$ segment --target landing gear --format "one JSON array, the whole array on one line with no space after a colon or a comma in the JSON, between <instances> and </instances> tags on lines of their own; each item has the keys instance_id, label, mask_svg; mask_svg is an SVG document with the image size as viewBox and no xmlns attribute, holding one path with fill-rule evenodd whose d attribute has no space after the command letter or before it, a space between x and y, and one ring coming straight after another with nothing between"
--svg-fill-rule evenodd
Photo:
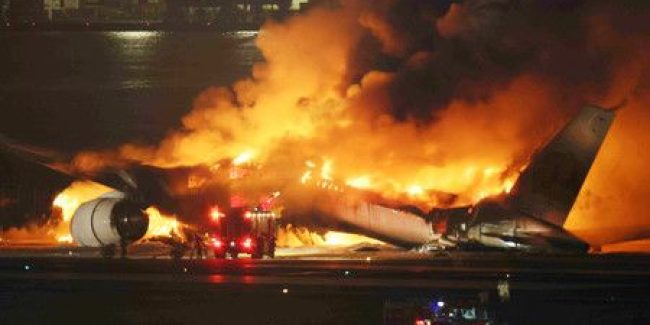
<instances>
[{"instance_id":1,"label":"landing gear","mask_svg":"<svg viewBox=\"0 0 650 325\"><path fill-rule=\"evenodd\" d=\"M126 241L122 240L120 242L121 256L119 256L123 259L125 259L127 256L127 245Z\"/></svg>"},{"instance_id":2,"label":"landing gear","mask_svg":"<svg viewBox=\"0 0 650 325\"><path fill-rule=\"evenodd\" d=\"M106 245L101 247L100 250L101 256L106 259L113 259L116 253L116 246L113 244L109 244L111 245Z\"/></svg>"}]
</instances>

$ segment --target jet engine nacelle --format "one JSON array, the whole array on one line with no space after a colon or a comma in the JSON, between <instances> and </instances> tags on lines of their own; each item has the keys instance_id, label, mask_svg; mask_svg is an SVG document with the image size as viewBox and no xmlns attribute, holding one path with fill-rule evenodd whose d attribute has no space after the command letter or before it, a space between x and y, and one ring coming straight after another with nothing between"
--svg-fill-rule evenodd
<instances>
[{"instance_id":1,"label":"jet engine nacelle","mask_svg":"<svg viewBox=\"0 0 650 325\"><path fill-rule=\"evenodd\" d=\"M136 241L145 235L148 227L149 221L148 216L139 206L127 199L120 193L112 193L94 200L83 203L75 212L71 221L71 234L75 242L81 246L90 247L101 247L109 245L127 244Z\"/></svg>"}]
</instances>

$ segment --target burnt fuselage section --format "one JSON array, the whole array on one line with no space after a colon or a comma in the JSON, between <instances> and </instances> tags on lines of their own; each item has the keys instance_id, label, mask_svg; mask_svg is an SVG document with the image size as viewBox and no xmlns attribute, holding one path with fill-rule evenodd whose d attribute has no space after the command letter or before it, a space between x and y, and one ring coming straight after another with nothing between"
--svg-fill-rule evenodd
<instances>
[{"instance_id":1,"label":"burnt fuselage section","mask_svg":"<svg viewBox=\"0 0 650 325\"><path fill-rule=\"evenodd\" d=\"M483 201L475 206L441 211L433 211L431 217L434 230L440 237L440 242L449 242L461 247L477 247L552 252L587 252L589 245L562 228L550 223L522 213L502 202L496 201Z\"/></svg>"},{"instance_id":2,"label":"burnt fuselage section","mask_svg":"<svg viewBox=\"0 0 650 325\"><path fill-rule=\"evenodd\" d=\"M485 199L472 206L444 209L434 209L428 214L388 208L379 203L373 204L360 200L353 202L329 201L333 204L321 204L321 213L328 215L332 219L361 233L403 246L412 247L420 245L438 247L472 247L486 249L509 249L527 251L560 252L587 252L589 245L564 229L563 225L578 195L615 116L615 111L594 106L586 106L561 130L531 158L531 162L522 173L511 191L498 197Z\"/></svg>"}]
</instances>

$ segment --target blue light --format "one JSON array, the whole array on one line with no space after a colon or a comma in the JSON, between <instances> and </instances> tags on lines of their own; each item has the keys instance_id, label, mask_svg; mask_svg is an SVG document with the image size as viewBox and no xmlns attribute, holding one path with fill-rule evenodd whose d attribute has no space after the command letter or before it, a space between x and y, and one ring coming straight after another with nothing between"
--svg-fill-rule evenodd
<instances>
[{"instance_id":1,"label":"blue light","mask_svg":"<svg viewBox=\"0 0 650 325\"><path fill-rule=\"evenodd\" d=\"M431 301L430 301L428 306L430 311L436 315L442 312L443 309L446 304L443 300L433 300Z\"/></svg>"}]
</instances>

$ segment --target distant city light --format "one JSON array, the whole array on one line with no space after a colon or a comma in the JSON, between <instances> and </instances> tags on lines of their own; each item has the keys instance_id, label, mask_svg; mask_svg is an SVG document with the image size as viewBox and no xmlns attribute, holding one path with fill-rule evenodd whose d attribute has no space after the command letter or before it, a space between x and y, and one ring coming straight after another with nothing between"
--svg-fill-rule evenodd
<instances>
[{"instance_id":1,"label":"distant city light","mask_svg":"<svg viewBox=\"0 0 650 325\"><path fill-rule=\"evenodd\" d=\"M305 4L309 2L309 0L292 0L292 3L290 9L293 10L299 10L301 5L301 4Z\"/></svg>"},{"instance_id":2,"label":"distant city light","mask_svg":"<svg viewBox=\"0 0 650 325\"><path fill-rule=\"evenodd\" d=\"M122 40L142 40L147 39L153 37L158 33L154 31L120 31L118 32L111 32L110 34L115 37Z\"/></svg>"}]
</instances>

